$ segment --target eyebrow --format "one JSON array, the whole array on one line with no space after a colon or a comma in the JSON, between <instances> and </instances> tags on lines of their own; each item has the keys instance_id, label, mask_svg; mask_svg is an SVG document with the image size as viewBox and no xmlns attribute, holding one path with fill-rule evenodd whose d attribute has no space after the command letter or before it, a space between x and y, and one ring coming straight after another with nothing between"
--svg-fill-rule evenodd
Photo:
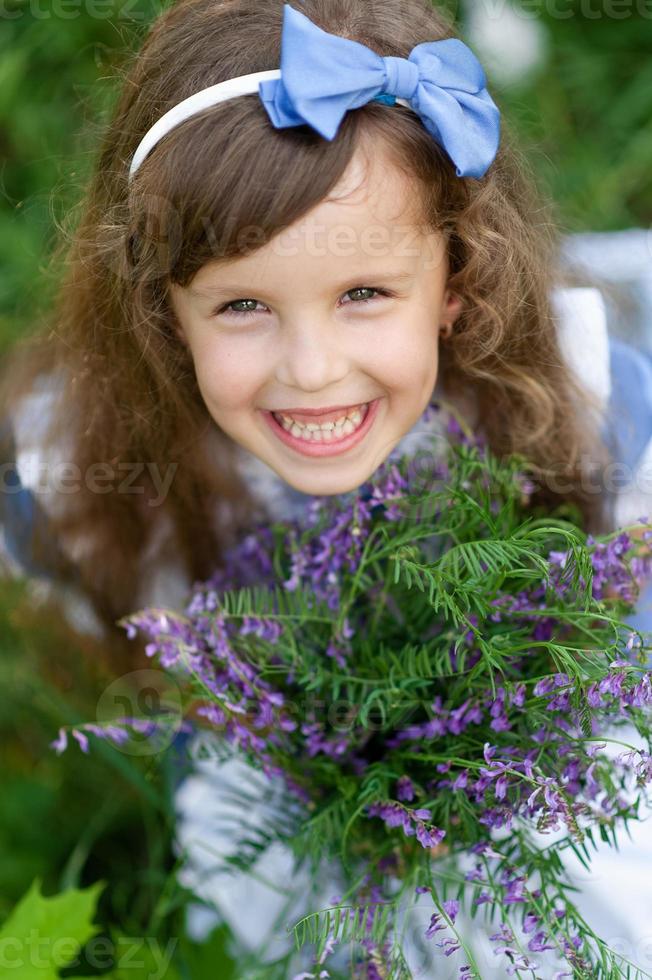
<instances>
[{"instance_id":1,"label":"eyebrow","mask_svg":"<svg viewBox=\"0 0 652 980\"><path fill-rule=\"evenodd\" d=\"M362 273L355 277L351 277L338 286L334 287L336 292L344 292L356 287L357 285L378 282L391 282L400 283L414 280L415 274L411 272L399 271L380 271L376 274L372 273ZM189 293L200 297L204 296L209 297L223 293L244 295L244 291L251 289L255 291L257 287L253 286L243 287L242 283L235 283L231 284L227 282L223 284L209 285L200 288L191 286L187 287Z\"/></svg>"}]
</instances>

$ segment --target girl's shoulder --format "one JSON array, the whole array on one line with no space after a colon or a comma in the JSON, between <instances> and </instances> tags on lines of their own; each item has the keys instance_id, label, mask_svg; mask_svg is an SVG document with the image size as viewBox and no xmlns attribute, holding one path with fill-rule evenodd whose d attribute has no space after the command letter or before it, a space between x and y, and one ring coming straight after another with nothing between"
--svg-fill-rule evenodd
<instances>
[{"instance_id":1,"label":"girl's shoulder","mask_svg":"<svg viewBox=\"0 0 652 980\"><path fill-rule=\"evenodd\" d=\"M636 522L642 517L652 517L652 352L633 346L615 337L610 339L611 392L605 437L613 455L614 463L606 479L606 489L615 495L614 518L617 527Z\"/></svg>"},{"instance_id":2,"label":"girl's shoulder","mask_svg":"<svg viewBox=\"0 0 652 980\"><path fill-rule=\"evenodd\" d=\"M560 346L566 360L585 387L597 397L601 416L602 434L612 457L612 462L602 475L602 486L613 502L613 517L615 526L620 527L652 514L652 373L652 350L630 343L608 330L606 306L601 291L595 288L567 288L554 290L553 303L558 319Z\"/></svg>"},{"instance_id":3,"label":"girl's shoulder","mask_svg":"<svg viewBox=\"0 0 652 980\"><path fill-rule=\"evenodd\" d=\"M553 311L556 317L558 336L562 356L585 387L597 397L602 413L606 413L611 393L611 370L609 358L609 350L612 339L608 331L606 307L601 291L595 288L575 287L561 288L553 289L551 297Z\"/></svg>"},{"instance_id":4,"label":"girl's shoulder","mask_svg":"<svg viewBox=\"0 0 652 980\"><path fill-rule=\"evenodd\" d=\"M88 553L89 543L87 534L78 532L54 533L52 519L74 504L76 466L74 446L64 428L53 441L48 424L58 411L65 411L65 378L60 374L40 375L29 392L21 397L0 420L0 444L3 448L0 506L0 575L27 580L31 595L38 600L55 600L73 627L79 632L102 638L105 630L84 591L72 582L64 582L52 569L70 563L74 565ZM143 576L143 594L134 597L134 608L143 605L181 605L191 585L180 566L171 562L157 567L147 577ZM162 520L149 544L154 551L167 530ZM142 560L149 558L149 549Z\"/></svg>"},{"instance_id":5,"label":"girl's shoulder","mask_svg":"<svg viewBox=\"0 0 652 980\"><path fill-rule=\"evenodd\" d=\"M77 632L99 638L103 637L104 629L86 597L72 584L55 581L48 568L60 558L61 543L50 531L49 523L54 497L47 493L47 481L56 465L65 465L65 447L49 445L45 438L47 418L53 407L57 392L53 379L41 379L36 387L0 421L0 443L4 451L2 461L2 491L0 495L0 569L2 576L25 581L32 601L36 603L55 601L70 624ZM38 556L34 545L37 535L39 540Z\"/></svg>"},{"instance_id":6,"label":"girl's shoulder","mask_svg":"<svg viewBox=\"0 0 652 980\"><path fill-rule=\"evenodd\" d=\"M0 496L1 552L5 567L12 572L36 576L45 574L44 568L35 556L32 544L37 527L45 522L54 504L54 496L47 491L51 486L52 477L66 460L65 446L52 444L47 437L48 423L55 409L55 403L61 392L60 379L53 375L38 376L31 390L12 406L5 417L0 420L0 437L4 452L2 463L2 492ZM58 547L58 542L51 541L52 547Z\"/></svg>"}]
</instances>

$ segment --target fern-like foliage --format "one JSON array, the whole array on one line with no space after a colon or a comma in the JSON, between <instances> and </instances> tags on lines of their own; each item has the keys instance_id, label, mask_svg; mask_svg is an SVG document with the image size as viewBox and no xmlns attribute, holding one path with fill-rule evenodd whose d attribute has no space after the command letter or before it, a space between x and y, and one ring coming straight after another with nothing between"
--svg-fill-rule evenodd
<instances>
[{"instance_id":1,"label":"fern-like foliage","mask_svg":"<svg viewBox=\"0 0 652 980\"><path fill-rule=\"evenodd\" d=\"M652 745L652 685L646 672L647 638L632 631L626 622L646 559L644 546L622 533L589 539L570 505L545 513L532 501L523 458L498 459L468 438L455 444L416 490L410 490L410 459L386 465L372 484L343 499L327 498L309 522L276 525L236 557L234 568L247 568L239 584L235 571L217 595L210 584L196 593L185 618L159 609L137 619L171 664L184 664L195 707L228 744L271 782L285 785L286 795L262 797L254 784L223 800L220 829L234 840L224 870L253 873L260 857L276 841L289 848L315 888L325 867L342 880L342 893L321 911L311 909L290 927L297 957L313 946L316 976L335 946L356 948L355 963L400 980L411 975L397 932L399 913L427 891L432 902L428 939L438 937L480 977L473 951L455 917L476 914L478 898L503 932L521 974L534 970L528 939L518 935L514 912L530 915L560 961L555 968L602 980L629 968L592 931L575 906L559 853L540 844L541 833L564 827L568 844L584 856L592 827L611 838L616 822L632 815L622 802L633 781L642 790L652 779L652 760L642 749L607 757L597 746L607 731L627 723ZM270 967L269 978L288 980L289 958ZM463 858L475 861L472 879L462 872ZM495 842L493 829L510 831Z\"/></svg>"},{"instance_id":2,"label":"fern-like foliage","mask_svg":"<svg viewBox=\"0 0 652 980\"><path fill-rule=\"evenodd\" d=\"M329 937L338 943L359 943L363 941L371 942L380 946L386 938L392 913L396 911L396 907L392 902L356 906L338 906L305 916L294 925L292 931L297 950L308 944L315 945L322 949Z\"/></svg>"}]
</instances>

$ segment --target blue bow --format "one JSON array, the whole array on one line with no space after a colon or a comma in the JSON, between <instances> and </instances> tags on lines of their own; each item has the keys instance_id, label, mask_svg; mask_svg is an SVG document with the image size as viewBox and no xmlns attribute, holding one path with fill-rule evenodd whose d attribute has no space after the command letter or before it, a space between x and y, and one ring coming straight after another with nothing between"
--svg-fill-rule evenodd
<instances>
[{"instance_id":1,"label":"blue bow","mask_svg":"<svg viewBox=\"0 0 652 980\"><path fill-rule=\"evenodd\" d=\"M333 140L347 111L358 108L373 100L394 104L397 98L405 100L419 116L426 129L446 151L456 167L458 177L483 177L496 156L500 141L500 113L486 88L486 77L480 62L463 42L454 38L416 45L408 58L382 57L360 43L323 31L302 13L285 3L281 55L281 79L261 82L259 91L262 102L276 129L308 124L327 140Z\"/></svg>"}]
</instances>

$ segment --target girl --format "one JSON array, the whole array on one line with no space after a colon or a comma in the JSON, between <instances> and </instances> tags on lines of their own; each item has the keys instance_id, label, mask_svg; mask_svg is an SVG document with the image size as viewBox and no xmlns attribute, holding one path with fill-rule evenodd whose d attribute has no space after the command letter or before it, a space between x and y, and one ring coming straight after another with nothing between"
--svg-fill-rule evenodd
<instances>
[{"instance_id":1,"label":"girl","mask_svg":"<svg viewBox=\"0 0 652 980\"><path fill-rule=\"evenodd\" d=\"M256 520L302 509L314 494L350 493L426 427L421 417L432 399L443 395L467 417L498 455L522 451L538 469L537 504L575 503L588 531L612 527L616 502L610 487L599 484L617 441L599 398L578 377L591 351L568 352L581 328L558 258L558 243L551 218L534 190L525 161L505 132L479 64L438 10L425 0L182 0L159 18L128 72L98 158L51 325L17 349L2 378L5 428L5 542L8 563L54 582L80 629L94 630L117 650L124 639L115 620L146 605L181 605L193 581L209 577L226 549ZM603 336L613 373L650 370L642 356ZM616 457L634 467L651 432L637 430L623 441ZM618 409L636 419L638 408L621 400Z\"/></svg>"},{"instance_id":2,"label":"girl","mask_svg":"<svg viewBox=\"0 0 652 980\"><path fill-rule=\"evenodd\" d=\"M307 124L276 129L258 97L236 97L190 117L160 140L130 179L129 171L138 144L165 112L213 84L259 71L279 69L284 8L278 0L181 2L159 18L130 70L102 145L50 327L21 346L4 373L4 416L21 453L49 446L50 459L25 463L39 514L30 523L30 542L14 542L36 569L88 595L100 624L119 641L116 619L165 590L163 569L176 565L187 583L208 576L226 546L262 513L237 466L238 449L258 457L301 493L346 491L368 476L426 408L437 376L450 399L473 397L490 445L499 453L521 449L542 469L541 497L577 500L591 526L600 522L601 502L582 485L581 455L598 458L599 434L559 353L550 295L564 272L556 267L553 228L526 177L526 165L507 137L483 178L459 177L446 152L409 107L371 101L345 114L335 138L328 140ZM296 9L323 30L361 43L386 57L405 58L419 44L452 37L449 23L424 0L365 3L310 0ZM383 396L368 446L356 448L356 465L333 458L305 462L268 427L261 410L318 409L357 404ZM349 225L334 243L322 229L306 262L279 248L260 291L258 256L334 194L345 195L364 182L366 160L377 163L366 213L344 197L329 226ZM373 367L359 362L360 351L379 352L387 363ZM420 263L420 281L389 281L386 272L415 274ZM16 524L19 494L2 494ZM407 398L414 361L421 361L416 383ZM366 220L372 223L368 244L361 239ZM414 330L402 347L400 328ZM331 220L325 209L312 226Z\"/></svg>"}]
</instances>

